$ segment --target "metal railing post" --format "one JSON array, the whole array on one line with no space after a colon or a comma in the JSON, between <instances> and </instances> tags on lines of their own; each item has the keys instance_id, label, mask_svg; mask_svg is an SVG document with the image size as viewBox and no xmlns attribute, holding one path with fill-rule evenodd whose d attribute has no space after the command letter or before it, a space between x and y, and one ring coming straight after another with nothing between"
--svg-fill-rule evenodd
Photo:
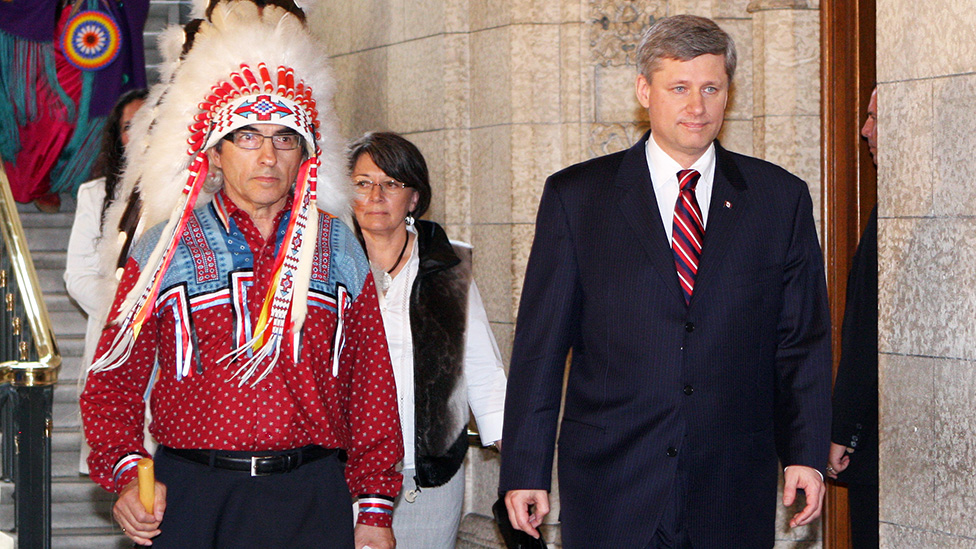
<instances>
[{"instance_id":1,"label":"metal railing post","mask_svg":"<svg viewBox=\"0 0 976 549\"><path fill-rule=\"evenodd\" d=\"M53 386L16 387L15 424L17 428L16 453L17 480L15 490L15 514L18 537L18 548L51 549L51 442Z\"/></svg>"}]
</instances>

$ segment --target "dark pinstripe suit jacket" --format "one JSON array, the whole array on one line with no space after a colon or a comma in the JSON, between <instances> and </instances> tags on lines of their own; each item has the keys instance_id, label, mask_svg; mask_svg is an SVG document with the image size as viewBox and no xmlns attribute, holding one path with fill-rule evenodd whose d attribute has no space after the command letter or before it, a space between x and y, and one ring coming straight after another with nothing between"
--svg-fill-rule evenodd
<instances>
[{"instance_id":1,"label":"dark pinstripe suit jacket","mask_svg":"<svg viewBox=\"0 0 976 549\"><path fill-rule=\"evenodd\" d=\"M829 444L831 363L829 317L822 257L816 234L809 191L800 179L767 162L729 152L717 145L717 165L698 276L690 305L685 305L646 164L645 136L632 149L574 165L550 177L543 193L519 311L506 402L501 490L549 488L565 360L569 349L573 350L559 441L559 472L562 533L567 548L645 547L653 535L677 478L688 495L682 518L695 547L744 548L773 546L778 461L821 469L826 463Z\"/></svg>"}]
</instances>

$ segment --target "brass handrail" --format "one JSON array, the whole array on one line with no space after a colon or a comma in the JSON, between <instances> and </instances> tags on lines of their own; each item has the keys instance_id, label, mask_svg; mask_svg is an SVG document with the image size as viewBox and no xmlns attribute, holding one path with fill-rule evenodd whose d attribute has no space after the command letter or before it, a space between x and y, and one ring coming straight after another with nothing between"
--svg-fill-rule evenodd
<instances>
[{"instance_id":1,"label":"brass handrail","mask_svg":"<svg viewBox=\"0 0 976 549\"><path fill-rule=\"evenodd\" d=\"M0 164L0 229L16 279L22 303L34 343L37 356L37 361L10 361L0 363L0 384L8 383L18 387L27 387L53 385L57 380L61 362L61 356L54 335L50 319L30 252L6 173Z\"/></svg>"}]
</instances>

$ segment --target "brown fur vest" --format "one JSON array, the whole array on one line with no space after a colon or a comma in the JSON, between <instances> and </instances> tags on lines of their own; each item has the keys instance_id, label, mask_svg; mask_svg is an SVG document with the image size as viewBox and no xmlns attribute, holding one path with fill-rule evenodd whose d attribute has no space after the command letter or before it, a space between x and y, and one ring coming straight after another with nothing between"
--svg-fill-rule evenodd
<instances>
[{"instance_id":1,"label":"brown fur vest","mask_svg":"<svg viewBox=\"0 0 976 549\"><path fill-rule=\"evenodd\" d=\"M410 317L414 354L416 473L418 485L422 487L440 486L449 481L459 469L467 450L467 426L469 418L464 375L464 361L468 295L471 279L471 249L464 246L452 245L442 227L433 222L418 220L416 224L420 266L410 295Z\"/></svg>"}]
</instances>

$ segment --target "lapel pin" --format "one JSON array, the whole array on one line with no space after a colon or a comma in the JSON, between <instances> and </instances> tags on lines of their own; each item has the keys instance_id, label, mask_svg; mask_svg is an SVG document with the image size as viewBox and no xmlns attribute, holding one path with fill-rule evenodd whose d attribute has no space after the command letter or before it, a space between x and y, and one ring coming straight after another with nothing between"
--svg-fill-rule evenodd
<instances>
[{"instance_id":1,"label":"lapel pin","mask_svg":"<svg viewBox=\"0 0 976 549\"><path fill-rule=\"evenodd\" d=\"M724 203L724 207L728 209L731 209L732 205L730 201L725 201Z\"/></svg>"}]
</instances>

